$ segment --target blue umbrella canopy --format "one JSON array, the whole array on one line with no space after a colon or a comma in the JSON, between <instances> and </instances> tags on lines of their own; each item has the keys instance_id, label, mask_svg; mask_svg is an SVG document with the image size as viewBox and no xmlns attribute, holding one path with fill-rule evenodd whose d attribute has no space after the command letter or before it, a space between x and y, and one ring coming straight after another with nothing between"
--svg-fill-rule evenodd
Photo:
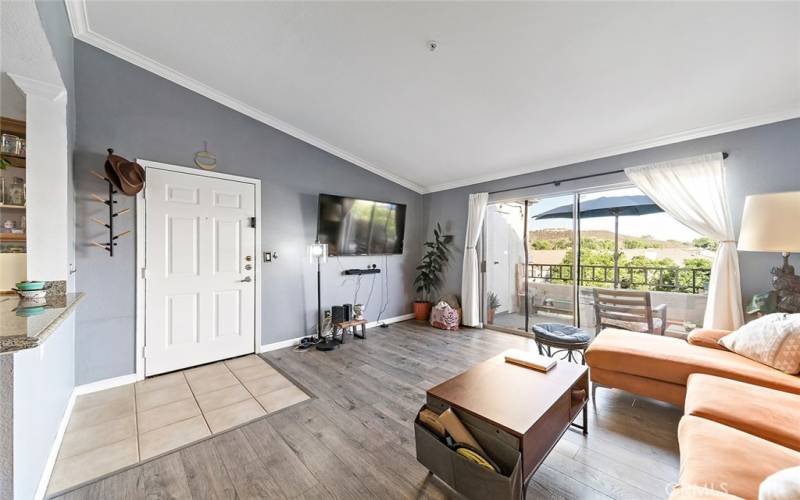
<instances>
[{"instance_id":1,"label":"blue umbrella canopy","mask_svg":"<svg viewBox=\"0 0 800 500\"><path fill-rule=\"evenodd\" d=\"M648 197L644 195L602 197L580 203L580 216L584 218L622 216L636 216L662 212L664 211ZM547 211L534 217L536 219L571 218L573 214L573 204L568 204Z\"/></svg>"}]
</instances>

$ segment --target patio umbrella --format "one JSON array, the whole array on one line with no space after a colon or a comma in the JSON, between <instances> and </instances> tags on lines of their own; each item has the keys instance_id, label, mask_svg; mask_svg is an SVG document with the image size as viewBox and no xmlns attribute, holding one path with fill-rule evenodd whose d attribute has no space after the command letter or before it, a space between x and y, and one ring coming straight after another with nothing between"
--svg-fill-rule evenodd
<instances>
[{"instance_id":1,"label":"patio umbrella","mask_svg":"<svg viewBox=\"0 0 800 500\"><path fill-rule=\"evenodd\" d=\"M664 211L648 197L643 195L603 197L580 203L580 218L614 217L614 287L618 288L619 275L618 270L619 216L637 216L661 212ZM536 219L573 218L573 205L569 204L554 208L534 217Z\"/></svg>"}]
</instances>

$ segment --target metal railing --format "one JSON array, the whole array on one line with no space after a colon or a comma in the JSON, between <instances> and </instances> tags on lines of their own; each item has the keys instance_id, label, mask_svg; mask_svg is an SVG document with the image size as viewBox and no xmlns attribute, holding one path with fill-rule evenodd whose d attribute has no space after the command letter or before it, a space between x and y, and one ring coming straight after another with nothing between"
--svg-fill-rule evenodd
<instances>
[{"instance_id":1,"label":"metal railing","mask_svg":"<svg viewBox=\"0 0 800 500\"><path fill-rule=\"evenodd\" d=\"M704 293L710 278L710 269L696 268L630 266L620 266L618 270L619 288L640 290L663 291L697 294ZM528 278L543 280L543 282L573 284L573 267L569 264L542 264L528 263ZM585 286L604 286L613 287L615 283L614 266L594 265L581 265L579 273L579 284Z\"/></svg>"}]
</instances>

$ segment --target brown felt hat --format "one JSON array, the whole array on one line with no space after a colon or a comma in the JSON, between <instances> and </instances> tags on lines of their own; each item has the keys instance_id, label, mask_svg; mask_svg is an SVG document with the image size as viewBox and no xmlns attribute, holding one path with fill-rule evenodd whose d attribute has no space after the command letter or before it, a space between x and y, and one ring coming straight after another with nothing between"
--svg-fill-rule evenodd
<instances>
[{"instance_id":1,"label":"brown felt hat","mask_svg":"<svg viewBox=\"0 0 800 500\"><path fill-rule=\"evenodd\" d=\"M113 149L108 148L108 156L105 165L105 174L114 186L127 195L132 196L138 193L143 188L145 179L145 173L143 168L136 162L131 162L120 156L113 154Z\"/></svg>"}]
</instances>

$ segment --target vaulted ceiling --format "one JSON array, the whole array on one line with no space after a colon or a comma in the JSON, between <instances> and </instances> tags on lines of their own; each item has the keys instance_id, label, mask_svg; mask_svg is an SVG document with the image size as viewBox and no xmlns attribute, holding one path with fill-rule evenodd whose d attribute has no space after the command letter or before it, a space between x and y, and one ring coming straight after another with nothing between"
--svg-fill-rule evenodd
<instances>
[{"instance_id":1,"label":"vaulted ceiling","mask_svg":"<svg viewBox=\"0 0 800 500\"><path fill-rule=\"evenodd\" d=\"M348 3L264 2L111 2L66 0L74 33L78 38L417 191L428 192L800 116L800 3L677 2L663 3L468 3L352 2ZM430 51L430 40L438 42L437 50Z\"/></svg>"}]
</instances>

